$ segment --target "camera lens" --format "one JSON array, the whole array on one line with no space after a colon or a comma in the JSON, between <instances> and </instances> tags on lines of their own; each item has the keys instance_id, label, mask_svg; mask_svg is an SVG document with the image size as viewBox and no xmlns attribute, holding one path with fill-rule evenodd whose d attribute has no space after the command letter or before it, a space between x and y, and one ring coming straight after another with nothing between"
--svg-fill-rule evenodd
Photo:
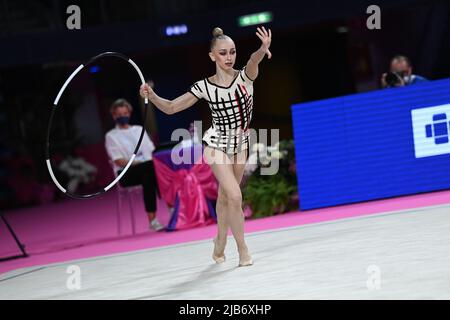
<instances>
[{"instance_id":1,"label":"camera lens","mask_svg":"<svg viewBox=\"0 0 450 320\"><path fill-rule=\"evenodd\" d=\"M391 87L399 85L401 83L401 79L400 77L397 73L393 72L388 72L385 79L386 83Z\"/></svg>"}]
</instances>

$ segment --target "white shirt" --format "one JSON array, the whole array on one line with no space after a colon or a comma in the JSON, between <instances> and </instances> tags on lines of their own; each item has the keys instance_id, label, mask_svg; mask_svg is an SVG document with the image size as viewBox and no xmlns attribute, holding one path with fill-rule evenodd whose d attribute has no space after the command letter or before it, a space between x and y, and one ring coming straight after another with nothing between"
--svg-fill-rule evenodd
<instances>
[{"instance_id":1,"label":"white shirt","mask_svg":"<svg viewBox=\"0 0 450 320\"><path fill-rule=\"evenodd\" d=\"M142 130L142 126L136 125L130 125L128 129L120 129L116 124L116 127L108 132L105 137L105 147L108 154L113 163L113 168L115 172L123 168L116 165L113 161L120 159L124 159L128 161L132 156ZM152 160L152 152L154 151L155 147L153 143L145 131L141 145L134 160L142 162Z\"/></svg>"}]
</instances>

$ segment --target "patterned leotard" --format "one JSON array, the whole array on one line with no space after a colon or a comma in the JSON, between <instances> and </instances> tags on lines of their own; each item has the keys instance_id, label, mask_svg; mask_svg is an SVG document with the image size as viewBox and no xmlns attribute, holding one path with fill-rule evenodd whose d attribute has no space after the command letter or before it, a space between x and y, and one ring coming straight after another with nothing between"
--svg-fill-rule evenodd
<instances>
[{"instance_id":1,"label":"patterned leotard","mask_svg":"<svg viewBox=\"0 0 450 320\"><path fill-rule=\"evenodd\" d=\"M204 133L203 140L208 146L222 150L226 153L233 154L237 153L242 150L248 149L249 145L249 126L252 118L253 104L253 80L248 77L243 67L228 87L218 85L211 83L207 77L196 82L190 87L189 92L199 99L205 99L208 103L212 113L212 126Z\"/></svg>"}]
</instances>

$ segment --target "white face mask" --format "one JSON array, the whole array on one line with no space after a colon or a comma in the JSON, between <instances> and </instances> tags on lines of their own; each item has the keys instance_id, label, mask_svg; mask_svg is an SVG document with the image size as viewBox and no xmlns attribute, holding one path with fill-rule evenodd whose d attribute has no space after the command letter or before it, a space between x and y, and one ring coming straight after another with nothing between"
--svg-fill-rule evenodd
<instances>
[{"instance_id":1,"label":"white face mask","mask_svg":"<svg viewBox=\"0 0 450 320\"><path fill-rule=\"evenodd\" d=\"M406 84L408 84L411 80L411 76L404 76L403 79Z\"/></svg>"}]
</instances>

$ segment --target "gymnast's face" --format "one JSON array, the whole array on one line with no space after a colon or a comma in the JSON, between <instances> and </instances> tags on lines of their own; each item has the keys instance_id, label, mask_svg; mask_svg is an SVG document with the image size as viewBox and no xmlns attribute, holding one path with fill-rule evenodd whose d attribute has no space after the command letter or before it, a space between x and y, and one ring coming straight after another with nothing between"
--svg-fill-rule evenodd
<instances>
[{"instance_id":1,"label":"gymnast's face","mask_svg":"<svg viewBox=\"0 0 450 320\"><path fill-rule=\"evenodd\" d=\"M230 37L226 39L218 39L215 43L214 47L212 49L209 53L211 60L217 64L221 68L225 70L232 69L235 63L236 57L236 50L234 42Z\"/></svg>"}]
</instances>

